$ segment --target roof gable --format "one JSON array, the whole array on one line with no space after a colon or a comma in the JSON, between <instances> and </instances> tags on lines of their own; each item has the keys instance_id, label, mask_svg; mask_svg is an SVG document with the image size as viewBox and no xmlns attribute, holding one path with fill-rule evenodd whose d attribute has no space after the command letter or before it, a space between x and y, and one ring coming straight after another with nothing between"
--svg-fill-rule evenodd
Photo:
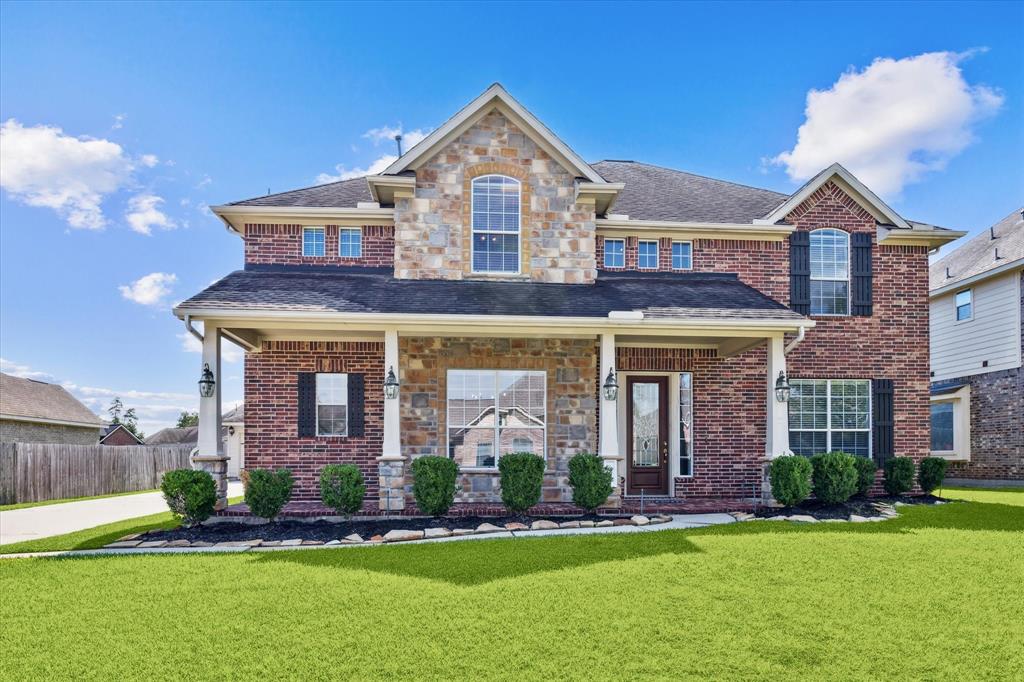
<instances>
[{"instance_id":1,"label":"roof gable","mask_svg":"<svg viewBox=\"0 0 1024 682\"><path fill-rule=\"evenodd\" d=\"M74 397L62 386L0 373L0 415L6 418L66 423L101 428L106 425L92 411Z\"/></svg>"},{"instance_id":2,"label":"roof gable","mask_svg":"<svg viewBox=\"0 0 1024 682\"><path fill-rule=\"evenodd\" d=\"M128 436L139 444L143 444L143 441L121 424L111 424L106 428L104 433L98 442L102 444L117 433L120 432Z\"/></svg>"}]
</instances>

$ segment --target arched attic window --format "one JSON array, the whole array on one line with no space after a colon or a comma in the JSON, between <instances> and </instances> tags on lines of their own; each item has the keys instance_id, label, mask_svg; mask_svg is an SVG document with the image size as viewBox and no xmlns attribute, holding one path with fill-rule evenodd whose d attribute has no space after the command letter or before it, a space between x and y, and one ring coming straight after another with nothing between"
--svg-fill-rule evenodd
<instances>
[{"instance_id":1,"label":"arched attic window","mask_svg":"<svg viewBox=\"0 0 1024 682\"><path fill-rule=\"evenodd\" d=\"M520 270L521 202L521 181L508 176L492 174L472 179L471 213L472 227L472 269L474 273L489 273L518 274Z\"/></svg>"},{"instance_id":2,"label":"arched attic window","mask_svg":"<svg viewBox=\"0 0 1024 682\"><path fill-rule=\"evenodd\" d=\"M839 229L825 228L812 231L809 238L810 266L810 315L848 315L850 310L850 235Z\"/></svg>"}]
</instances>

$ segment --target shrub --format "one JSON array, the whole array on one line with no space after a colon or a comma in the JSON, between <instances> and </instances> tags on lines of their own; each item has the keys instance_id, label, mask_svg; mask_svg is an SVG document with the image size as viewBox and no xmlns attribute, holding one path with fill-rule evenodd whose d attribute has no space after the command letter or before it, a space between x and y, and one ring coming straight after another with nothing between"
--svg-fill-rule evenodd
<instances>
[{"instance_id":1,"label":"shrub","mask_svg":"<svg viewBox=\"0 0 1024 682\"><path fill-rule=\"evenodd\" d=\"M179 469L166 472L162 477L161 488L164 497L172 513L183 521L186 526L195 526L204 521L213 514L217 499L216 485L211 474L205 471L189 469Z\"/></svg>"},{"instance_id":2,"label":"shrub","mask_svg":"<svg viewBox=\"0 0 1024 682\"><path fill-rule=\"evenodd\" d=\"M499 460L500 483L502 502L511 513L521 513L540 502L545 464L543 457L527 452L505 454Z\"/></svg>"},{"instance_id":3,"label":"shrub","mask_svg":"<svg viewBox=\"0 0 1024 682\"><path fill-rule=\"evenodd\" d=\"M874 483L876 478L877 467L873 460L867 457L855 457L854 461L857 471L857 494L862 495L866 495L871 487Z\"/></svg>"},{"instance_id":4,"label":"shrub","mask_svg":"<svg viewBox=\"0 0 1024 682\"><path fill-rule=\"evenodd\" d=\"M441 516L449 510L453 503L457 488L458 466L456 462L448 458L436 456L423 456L412 461L413 485L413 492L416 503L422 513L432 516Z\"/></svg>"},{"instance_id":5,"label":"shrub","mask_svg":"<svg viewBox=\"0 0 1024 682\"><path fill-rule=\"evenodd\" d=\"M294 483L292 472L284 467L275 471L264 469L253 469L249 471L249 482L245 490L245 501L252 514L273 521L290 498Z\"/></svg>"},{"instance_id":6,"label":"shrub","mask_svg":"<svg viewBox=\"0 0 1024 682\"><path fill-rule=\"evenodd\" d=\"M342 515L347 517L361 509L366 490L362 474L358 467L352 464L328 464L321 471L319 483L322 502Z\"/></svg>"},{"instance_id":7,"label":"shrub","mask_svg":"<svg viewBox=\"0 0 1024 682\"><path fill-rule=\"evenodd\" d=\"M809 496L811 488L810 481L812 470L811 462L803 456L792 455L779 457L772 460L769 471L769 477L773 497L780 503L786 506L794 506L800 504Z\"/></svg>"},{"instance_id":8,"label":"shrub","mask_svg":"<svg viewBox=\"0 0 1024 682\"><path fill-rule=\"evenodd\" d=\"M571 458L568 465L569 471L568 482L572 488L574 504L588 511L593 511L603 504L612 493L612 472L605 466L603 461L598 455L589 453L579 453Z\"/></svg>"},{"instance_id":9,"label":"shrub","mask_svg":"<svg viewBox=\"0 0 1024 682\"><path fill-rule=\"evenodd\" d=\"M929 494L941 485L944 479L947 467L947 460L935 457L928 457L920 460L918 471L918 481L920 486L924 492Z\"/></svg>"},{"instance_id":10,"label":"shrub","mask_svg":"<svg viewBox=\"0 0 1024 682\"><path fill-rule=\"evenodd\" d=\"M908 457L895 457L885 462L884 473L884 488L891 495L899 495L912 489L915 465L912 459Z\"/></svg>"},{"instance_id":11,"label":"shrub","mask_svg":"<svg viewBox=\"0 0 1024 682\"><path fill-rule=\"evenodd\" d=\"M812 489L816 498L821 501L828 504L837 504L845 502L858 490L858 471L854 456L838 451L828 453L815 455L811 458L812 470Z\"/></svg>"}]
</instances>

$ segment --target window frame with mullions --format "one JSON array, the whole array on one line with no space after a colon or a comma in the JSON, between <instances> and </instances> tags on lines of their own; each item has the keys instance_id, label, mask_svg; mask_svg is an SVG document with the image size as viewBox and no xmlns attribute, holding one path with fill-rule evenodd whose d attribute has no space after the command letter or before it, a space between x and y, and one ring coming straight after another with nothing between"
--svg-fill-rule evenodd
<instances>
[{"instance_id":1,"label":"window frame with mullions","mask_svg":"<svg viewBox=\"0 0 1024 682\"><path fill-rule=\"evenodd\" d=\"M809 312L810 316L833 317L847 317L851 315L852 250L850 233L838 228L827 227L812 230L809 235ZM840 251L834 244L830 245L833 257L829 262L823 258L815 259L815 244L816 236L819 241L818 250L823 257L825 245L820 243L821 239L841 237L844 243L845 264L833 256ZM815 295L816 283L820 292L826 283L833 284L833 295L827 298L834 303L840 300L845 301L845 309L840 312L827 312L820 308L816 309L816 299L823 302L825 298L823 294ZM845 293L842 299L835 295L836 286L843 284ZM845 265L845 276L835 276L835 272L840 265ZM827 267L831 269L829 277L820 271ZM820 272L815 274L816 264Z\"/></svg>"},{"instance_id":2,"label":"window frame with mullions","mask_svg":"<svg viewBox=\"0 0 1024 682\"><path fill-rule=\"evenodd\" d=\"M474 177L470 183L470 269L473 274L511 276L522 274L522 180L499 173L491 173ZM477 184L482 184L494 178L500 178L504 184L512 183L516 189L515 231L494 228L489 224L484 228L477 228ZM477 235L493 235L495 239L499 236L503 238L514 237L515 245L515 270L500 268L479 268L477 264ZM489 211L489 205L487 211L481 211L480 215L487 219L494 215L501 216L504 224L504 217L509 213L503 209L497 213ZM509 252L501 251L502 256L507 256Z\"/></svg>"},{"instance_id":3,"label":"window frame with mullions","mask_svg":"<svg viewBox=\"0 0 1024 682\"><path fill-rule=\"evenodd\" d=\"M799 455L808 456L839 450L857 456L872 458L873 436L872 430L873 424L873 387L871 379L845 378L820 379L816 378L790 378L791 391L789 400L787 421L790 443L790 450ZM862 396L833 396L833 384L852 383L866 386L866 407L865 411L856 410L853 414L864 414L867 424L863 427L833 427L834 399L856 399ZM825 428L810 427L802 428L804 415L809 415L813 421L814 415L821 413L813 410L809 413L802 411L794 414L793 409L796 401L807 398L799 394L799 388L804 384L825 383ZM863 452L853 452L850 448L835 444L833 434L867 434ZM809 449L804 447L795 447L798 439L795 434L824 434L824 445L820 448L813 446ZM794 428L794 418L802 419ZM820 396L811 395L812 400Z\"/></svg>"}]
</instances>

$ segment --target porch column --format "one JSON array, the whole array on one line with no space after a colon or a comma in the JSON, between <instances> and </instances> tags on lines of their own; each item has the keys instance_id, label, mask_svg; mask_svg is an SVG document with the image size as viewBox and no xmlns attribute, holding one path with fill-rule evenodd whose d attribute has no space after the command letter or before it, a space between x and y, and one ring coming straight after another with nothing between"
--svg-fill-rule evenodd
<instances>
[{"instance_id":1,"label":"porch column","mask_svg":"<svg viewBox=\"0 0 1024 682\"><path fill-rule=\"evenodd\" d=\"M781 335L768 338L767 357L767 417L766 440L766 455L769 460L789 453L788 403L778 401L775 396L775 384L780 372L786 371L786 359L784 353L784 337Z\"/></svg>"},{"instance_id":2,"label":"porch column","mask_svg":"<svg viewBox=\"0 0 1024 682\"><path fill-rule=\"evenodd\" d=\"M400 511L404 509L405 462L401 452L401 421L400 402L402 389L400 384L399 396L393 399L384 398L382 452L378 458L379 494L379 509L386 511ZM386 330L384 336L384 375L379 378L382 383L392 367L401 384L401 372L399 363L398 330Z\"/></svg>"},{"instance_id":3,"label":"porch column","mask_svg":"<svg viewBox=\"0 0 1024 682\"><path fill-rule=\"evenodd\" d=\"M204 323L204 329L200 373L207 364L213 374L215 383L213 395L209 397L200 396L197 448L192 453L193 468L208 471L213 478L217 488L217 496L216 509L223 509L227 503L227 464L228 460L223 451L223 443L221 438L222 396L223 379L221 371L221 338L220 329L208 323Z\"/></svg>"},{"instance_id":4,"label":"porch column","mask_svg":"<svg viewBox=\"0 0 1024 682\"><path fill-rule=\"evenodd\" d=\"M619 486L620 477L619 466L620 455L619 450L618 423L618 416L615 401L610 401L605 398L603 384L609 373L615 366L615 335L610 333L600 334L600 371L598 391L599 395L599 413L600 417L599 440L599 453L607 468L612 472L613 498L617 498L620 493Z\"/></svg>"}]
</instances>

